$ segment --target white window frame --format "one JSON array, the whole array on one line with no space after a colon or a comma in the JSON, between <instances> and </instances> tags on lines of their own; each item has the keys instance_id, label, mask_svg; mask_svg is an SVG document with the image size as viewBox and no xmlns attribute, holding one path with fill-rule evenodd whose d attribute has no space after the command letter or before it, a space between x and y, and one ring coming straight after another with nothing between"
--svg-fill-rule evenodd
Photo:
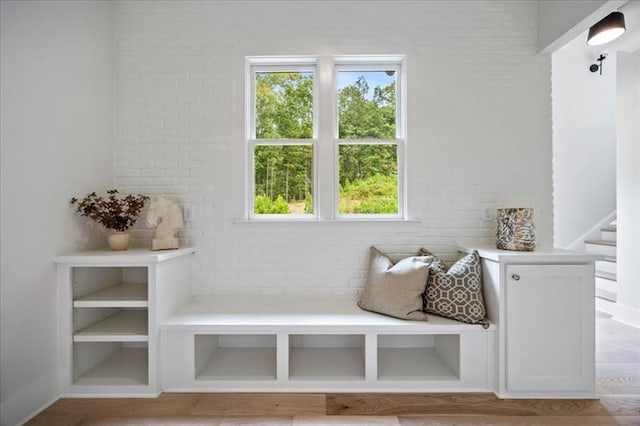
<instances>
[{"instance_id":1,"label":"white window frame","mask_svg":"<svg viewBox=\"0 0 640 426\"><path fill-rule=\"evenodd\" d=\"M346 56L317 57L313 56L260 56L246 57L245 68L245 220L279 220L284 221L307 220L407 220L406 173L405 161L406 155L406 55L354 55ZM339 214L339 146L343 144L395 144L397 149L398 173L398 214ZM313 214L254 214L255 190L255 170L254 157L255 147L261 145L311 145L313 150ZM382 71L390 69L396 70L396 137L392 139L339 139L338 134L338 95L337 76L339 71ZM255 91L256 75L260 72L310 72L313 76L313 134L311 139L256 139L256 118ZM321 176L334 176L325 181L320 189ZM327 185L331 186L332 197L328 197ZM325 114L321 116L321 108L325 108ZM328 153L324 156L321 151ZM331 111L331 118L327 117Z\"/></svg>"},{"instance_id":2,"label":"white window frame","mask_svg":"<svg viewBox=\"0 0 640 426\"><path fill-rule=\"evenodd\" d=\"M318 121L319 117L318 104L318 90L316 57L246 57L246 63L246 114L247 120L245 120L246 148L245 156L246 160L246 215L248 219L281 219L292 220L318 219ZM254 213L255 193L255 171L254 154L256 146L263 146L265 145L307 145L312 146L313 152L312 163L313 173L312 182L313 214L258 214ZM267 72L299 72L312 73L313 79L313 101L312 110L313 118L312 139L256 139L256 74Z\"/></svg>"},{"instance_id":3,"label":"white window frame","mask_svg":"<svg viewBox=\"0 0 640 426\"><path fill-rule=\"evenodd\" d=\"M334 141L334 214L336 219L406 219L406 169L405 165L406 145L406 55L364 55L360 56L334 56L333 107L332 133ZM340 214L339 209L339 145L357 145L355 144L372 145L396 145L398 186L398 212L394 214ZM396 134L394 139L339 139L338 84L338 72L343 71L385 71L391 69L396 71Z\"/></svg>"}]
</instances>

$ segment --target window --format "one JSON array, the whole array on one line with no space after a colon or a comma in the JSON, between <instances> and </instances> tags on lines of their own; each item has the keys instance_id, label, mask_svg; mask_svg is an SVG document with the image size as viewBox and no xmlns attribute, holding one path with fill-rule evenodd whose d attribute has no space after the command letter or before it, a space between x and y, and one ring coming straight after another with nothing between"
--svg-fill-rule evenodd
<instances>
[{"instance_id":1,"label":"window","mask_svg":"<svg viewBox=\"0 0 640 426\"><path fill-rule=\"evenodd\" d=\"M403 175L404 125L402 57L370 57L325 58L293 57L287 58L265 57L247 58L247 111L246 115L247 149L247 218L366 218L371 217L404 218ZM333 102L333 119L327 112L320 117L318 105L325 105L325 110ZM319 152L330 152L332 141L334 155L320 155ZM318 74L328 78L318 79Z\"/></svg>"},{"instance_id":2,"label":"window","mask_svg":"<svg viewBox=\"0 0 640 426\"><path fill-rule=\"evenodd\" d=\"M367 215L402 217L403 208L402 204L401 165L404 145L400 91L401 73L401 62L388 60L378 62L365 58L349 59L336 59L335 73L336 77L336 90L337 116L335 120L335 140L337 155L337 217L352 215L360 216Z\"/></svg>"}]
</instances>

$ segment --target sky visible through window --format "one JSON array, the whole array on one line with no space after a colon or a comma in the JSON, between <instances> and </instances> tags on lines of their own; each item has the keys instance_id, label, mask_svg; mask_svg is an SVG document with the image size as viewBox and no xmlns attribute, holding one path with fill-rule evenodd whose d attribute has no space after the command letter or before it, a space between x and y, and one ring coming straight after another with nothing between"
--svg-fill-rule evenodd
<instances>
[{"instance_id":1,"label":"sky visible through window","mask_svg":"<svg viewBox=\"0 0 640 426\"><path fill-rule=\"evenodd\" d=\"M338 74L338 89L339 91L348 86L352 85L362 76L364 77L369 86L369 90L365 97L370 100L373 96L373 89L376 87L385 87L391 84L395 84L396 75L394 71L393 74L389 75L384 71L340 71Z\"/></svg>"}]
</instances>

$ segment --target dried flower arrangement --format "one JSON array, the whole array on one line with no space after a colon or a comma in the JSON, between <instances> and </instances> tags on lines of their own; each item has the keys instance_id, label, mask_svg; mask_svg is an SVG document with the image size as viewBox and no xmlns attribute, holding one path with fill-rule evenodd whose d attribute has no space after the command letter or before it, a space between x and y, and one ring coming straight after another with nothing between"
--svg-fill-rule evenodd
<instances>
[{"instance_id":1,"label":"dried flower arrangement","mask_svg":"<svg viewBox=\"0 0 640 426\"><path fill-rule=\"evenodd\" d=\"M93 192L80 201L74 197L69 202L74 205L77 204L76 211L82 215L88 217L101 224L106 228L111 230L123 232L127 230L135 224L141 211L149 197L141 194L133 195L130 194L118 199L119 190L115 189L107 190L108 197L106 199Z\"/></svg>"}]
</instances>

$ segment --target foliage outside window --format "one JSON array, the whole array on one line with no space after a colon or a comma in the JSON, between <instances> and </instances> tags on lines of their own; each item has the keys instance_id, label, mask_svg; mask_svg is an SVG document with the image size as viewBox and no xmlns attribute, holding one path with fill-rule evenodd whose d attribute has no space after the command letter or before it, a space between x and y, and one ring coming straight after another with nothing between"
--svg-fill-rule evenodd
<instances>
[{"instance_id":1,"label":"foliage outside window","mask_svg":"<svg viewBox=\"0 0 640 426\"><path fill-rule=\"evenodd\" d=\"M371 69L353 70L351 66L344 71L338 65L337 70L338 110L338 147L339 169L338 214L380 214L398 215L398 164L396 136L397 132L396 69L378 70ZM368 143L353 144L354 140L364 140Z\"/></svg>"},{"instance_id":2,"label":"foliage outside window","mask_svg":"<svg viewBox=\"0 0 640 426\"><path fill-rule=\"evenodd\" d=\"M288 216L319 217L317 209L324 210L323 218L332 217L366 215L401 217L400 186L401 166L400 147L404 140L400 138L398 96L400 61L396 60L390 64L337 65L332 67L334 86L323 82L321 88L316 80L315 59L304 63L289 63L285 60L262 61L250 65L248 74L249 104L247 129L248 137L250 192L248 207L250 217ZM318 129L321 125L326 129L334 128L335 139L336 165L317 159L319 145L331 142L318 139ZM331 214L326 200L323 206L317 206L317 167L321 170L323 178L321 185L335 186L335 205ZM324 99L336 98L336 117L319 117L317 107L320 96ZM331 170L336 170L336 181L334 185L326 178L331 175Z\"/></svg>"}]
</instances>

